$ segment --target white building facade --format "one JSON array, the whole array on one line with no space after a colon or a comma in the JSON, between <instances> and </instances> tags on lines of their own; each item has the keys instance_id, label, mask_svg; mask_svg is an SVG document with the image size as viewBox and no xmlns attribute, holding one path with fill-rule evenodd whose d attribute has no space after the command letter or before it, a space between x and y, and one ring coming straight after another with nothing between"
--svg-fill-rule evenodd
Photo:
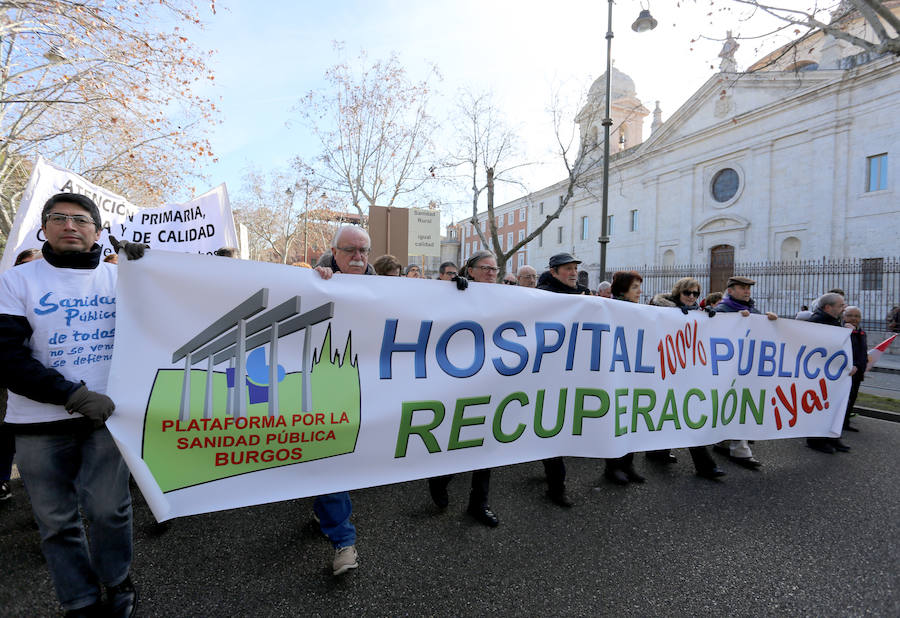
<instances>
[{"instance_id":1,"label":"white building facade","mask_svg":"<svg viewBox=\"0 0 900 618\"><path fill-rule=\"evenodd\" d=\"M774 65L751 73L738 73L725 60L722 65L733 70L715 74L664 123L657 105L651 134L644 142L640 130L648 111L636 97L632 80L613 68L612 127L608 207L609 219L608 269L646 265L706 264L712 261L789 261L828 257L874 258L897 255L900 232L900 193L897 186L900 130L900 59L889 55L873 59L820 34L805 44L803 61L787 66ZM602 168L598 165L586 182L589 190L577 189L567 208L527 248L529 262L541 271L553 254L568 250L583 260L592 288L598 283ZM561 182L499 207L496 212L525 211L529 230L535 229L554 209L567 187ZM583 139L595 140L601 115L581 113L578 119ZM600 106L605 92L602 75L591 89L587 106Z\"/></svg>"}]
</instances>

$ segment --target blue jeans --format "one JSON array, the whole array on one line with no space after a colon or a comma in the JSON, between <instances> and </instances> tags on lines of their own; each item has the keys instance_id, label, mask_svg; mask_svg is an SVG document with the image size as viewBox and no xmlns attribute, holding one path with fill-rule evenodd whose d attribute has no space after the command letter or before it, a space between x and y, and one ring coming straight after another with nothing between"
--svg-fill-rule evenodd
<instances>
[{"instance_id":1,"label":"blue jeans","mask_svg":"<svg viewBox=\"0 0 900 618\"><path fill-rule=\"evenodd\" d=\"M133 552L131 496L129 486L129 472L108 430L104 427L72 434L20 434L16 436L18 466L25 485L40 532L42 550L46 559L59 601L67 611L88 606L100 600L100 583L110 586L120 584L128 575ZM90 523L90 545L86 537L79 506Z\"/></svg>"},{"instance_id":2,"label":"blue jeans","mask_svg":"<svg viewBox=\"0 0 900 618\"><path fill-rule=\"evenodd\" d=\"M356 544L356 529L350 521L352 510L352 503L348 492L341 492L316 497L313 504L314 512L319 519L322 532L329 538L335 549Z\"/></svg>"}]
</instances>

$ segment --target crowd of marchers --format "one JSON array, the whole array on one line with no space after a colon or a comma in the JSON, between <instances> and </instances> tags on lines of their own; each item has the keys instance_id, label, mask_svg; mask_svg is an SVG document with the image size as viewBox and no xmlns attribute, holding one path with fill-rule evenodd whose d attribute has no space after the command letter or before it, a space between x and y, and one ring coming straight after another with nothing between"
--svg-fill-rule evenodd
<instances>
[{"instance_id":1,"label":"crowd of marchers","mask_svg":"<svg viewBox=\"0 0 900 618\"><path fill-rule=\"evenodd\" d=\"M54 312L36 311L44 294L81 298L98 294L115 298L118 255L139 260L147 247L110 238L116 252L104 260L99 242L102 225L99 209L91 199L80 194L62 193L49 198L42 211L43 248L21 252L13 267L0 276L0 481L0 501L11 498L10 475L14 456L40 533L41 545L59 601L68 616L133 616L139 596L131 576L133 545L129 472L105 424L116 405L106 394L110 363L106 358L84 365L55 366L51 358L71 353L65 342L51 336L63 329L64 318ZM371 241L365 229L349 225L338 228L329 251L312 267L326 281L334 274L424 277L422 266L411 264L406 267L389 254L370 262ZM703 296L698 280L688 276L677 281L669 293L655 295L649 304L683 311L705 311L711 316L722 312L760 313L752 298L753 279L736 275L728 280L726 291ZM852 387L843 429L855 431L849 420L866 367L867 344L859 308L845 305L843 292L836 289L823 294L802 318L817 323L850 328L853 352ZM315 497L314 516L333 547L332 570L337 577L359 566L351 499L348 491ZM528 264L503 277L502 283L564 294L593 294L577 281L579 260L569 253L553 255L542 274ZM486 250L474 253L461 268L451 262L441 263L438 278L452 282L462 291L472 282L497 283L499 270L495 256ZM490 469L473 471L467 513L482 524L496 528L500 520L489 505ZM639 272L621 271L599 285L594 294L620 302L640 303L642 278ZM562 456L544 460L548 500L565 509L574 505L566 490L566 467ZM646 482L635 466L635 452L605 462L604 478L616 485ZM744 467L756 471L762 466L747 441L733 440L713 445L711 449ZM699 477L716 480L725 475L706 445L688 449ZM453 475L428 479L430 497L441 510L449 506L448 485ZM808 446L825 454L851 450L840 438L809 438ZM667 450L646 453L646 459L663 464L675 463L676 457ZM115 329L115 315L112 311L96 324L99 328ZM237 249L222 247L215 256L236 258Z\"/></svg>"}]
</instances>

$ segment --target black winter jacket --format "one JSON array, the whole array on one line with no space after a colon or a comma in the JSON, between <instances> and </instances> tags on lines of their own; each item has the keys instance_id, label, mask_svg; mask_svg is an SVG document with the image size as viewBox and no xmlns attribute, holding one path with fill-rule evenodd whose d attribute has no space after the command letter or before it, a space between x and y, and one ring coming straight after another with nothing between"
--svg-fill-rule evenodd
<instances>
[{"instance_id":1,"label":"black winter jacket","mask_svg":"<svg viewBox=\"0 0 900 618\"><path fill-rule=\"evenodd\" d=\"M590 295L590 290L586 287L580 284L575 288L566 285L553 276L550 271L545 271L540 277L537 285L537 289L558 293L585 295Z\"/></svg>"}]
</instances>

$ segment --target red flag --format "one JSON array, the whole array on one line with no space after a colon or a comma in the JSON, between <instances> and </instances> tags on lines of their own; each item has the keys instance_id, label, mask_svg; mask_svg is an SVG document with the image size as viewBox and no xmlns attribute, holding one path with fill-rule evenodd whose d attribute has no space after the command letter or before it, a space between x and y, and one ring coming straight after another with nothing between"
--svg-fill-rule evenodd
<instances>
[{"instance_id":1,"label":"red flag","mask_svg":"<svg viewBox=\"0 0 900 618\"><path fill-rule=\"evenodd\" d=\"M877 345L876 347L868 351L868 362L866 370L869 371L877 362L895 339L897 335L892 335L891 337Z\"/></svg>"}]
</instances>

